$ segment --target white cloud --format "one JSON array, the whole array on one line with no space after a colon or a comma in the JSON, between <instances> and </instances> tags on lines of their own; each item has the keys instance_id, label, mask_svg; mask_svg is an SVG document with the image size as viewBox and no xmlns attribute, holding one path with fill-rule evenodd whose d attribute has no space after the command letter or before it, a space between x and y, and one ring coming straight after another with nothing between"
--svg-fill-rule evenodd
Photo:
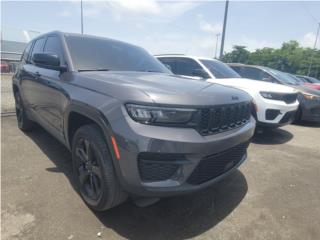
<instances>
[{"instance_id":1,"label":"white cloud","mask_svg":"<svg viewBox=\"0 0 320 240\"><path fill-rule=\"evenodd\" d=\"M221 33L222 29L222 24L220 23L214 23L212 24L205 20L202 14L198 14L197 17L199 24L200 29L205 32L210 33L216 34Z\"/></svg>"},{"instance_id":2,"label":"white cloud","mask_svg":"<svg viewBox=\"0 0 320 240\"><path fill-rule=\"evenodd\" d=\"M67 10L64 10L58 13L58 15L62 17L67 17L71 16L71 12Z\"/></svg>"},{"instance_id":3,"label":"white cloud","mask_svg":"<svg viewBox=\"0 0 320 240\"><path fill-rule=\"evenodd\" d=\"M159 6L158 2L151 0L134 0L136 1L128 0L123 0L119 1L113 1L107 2L108 5L117 10L128 12L139 13L145 13L158 14L161 10Z\"/></svg>"},{"instance_id":4,"label":"white cloud","mask_svg":"<svg viewBox=\"0 0 320 240\"><path fill-rule=\"evenodd\" d=\"M314 46L315 41L316 37L316 35L312 32L308 32L310 33L306 33L299 42L303 47L308 47L313 48ZM319 42L319 39L318 40ZM319 47L319 44L318 45Z\"/></svg>"},{"instance_id":5,"label":"white cloud","mask_svg":"<svg viewBox=\"0 0 320 240\"><path fill-rule=\"evenodd\" d=\"M130 17L152 17L153 19L157 18L163 21L165 20L169 21L179 16L201 4L201 2L187 1L167 1L145 0L115 0L111 1L84 1L84 12L85 16L90 17L96 17L104 15L107 10L112 13L114 20L119 21L126 19L126 20ZM79 4L79 2L73 1L74 4Z\"/></svg>"}]
</instances>

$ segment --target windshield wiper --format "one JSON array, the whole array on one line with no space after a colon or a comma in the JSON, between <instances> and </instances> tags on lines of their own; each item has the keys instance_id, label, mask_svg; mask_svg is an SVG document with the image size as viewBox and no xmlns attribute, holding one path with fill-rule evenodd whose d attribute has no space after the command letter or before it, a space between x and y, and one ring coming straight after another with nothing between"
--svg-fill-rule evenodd
<instances>
[{"instance_id":1,"label":"windshield wiper","mask_svg":"<svg viewBox=\"0 0 320 240\"><path fill-rule=\"evenodd\" d=\"M97 69L79 69L78 72L93 71L110 71L110 69L99 68Z\"/></svg>"}]
</instances>

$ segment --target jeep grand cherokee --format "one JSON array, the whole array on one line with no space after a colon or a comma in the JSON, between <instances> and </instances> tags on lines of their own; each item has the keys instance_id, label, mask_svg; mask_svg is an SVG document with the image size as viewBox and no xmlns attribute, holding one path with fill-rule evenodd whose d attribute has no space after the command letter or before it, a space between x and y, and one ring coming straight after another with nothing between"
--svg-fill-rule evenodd
<instances>
[{"instance_id":1,"label":"jeep grand cherokee","mask_svg":"<svg viewBox=\"0 0 320 240\"><path fill-rule=\"evenodd\" d=\"M190 80L175 76L155 58L139 47L115 40L85 35L56 32L52 32L38 37L29 43L24 52L18 69L13 78L13 89L16 102L16 113L19 128L24 131L31 130L36 122L58 139L71 151L75 181L80 194L88 206L96 210L105 210L124 202L129 195L153 198L191 192L198 190L214 183L236 169L246 158L246 150L255 128L255 122L251 114L251 97L241 90L210 83Z\"/></svg>"}]
</instances>

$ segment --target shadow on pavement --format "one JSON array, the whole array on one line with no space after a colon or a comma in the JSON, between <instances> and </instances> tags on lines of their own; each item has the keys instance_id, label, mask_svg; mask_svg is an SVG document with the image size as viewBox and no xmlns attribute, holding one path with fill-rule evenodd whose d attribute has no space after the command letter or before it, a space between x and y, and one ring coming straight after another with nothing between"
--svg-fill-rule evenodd
<instances>
[{"instance_id":1,"label":"shadow on pavement","mask_svg":"<svg viewBox=\"0 0 320 240\"><path fill-rule=\"evenodd\" d=\"M148 207L140 208L133 204L130 200L119 206L105 212L93 212L105 227L112 229L123 237L130 239L182 239L194 237L209 230L221 221L235 209L246 195L248 188L245 177L240 171L236 170L231 176L213 186L193 194L161 199L158 203ZM55 168L48 168L47 171L54 172L61 172L65 174L73 187L71 159L71 155L67 149L44 130L40 128L35 131L27 134L40 148L56 166Z\"/></svg>"},{"instance_id":2,"label":"shadow on pavement","mask_svg":"<svg viewBox=\"0 0 320 240\"><path fill-rule=\"evenodd\" d=\"M252 140L253 143L258 144L275 145L279 144L283 144L289 141L293 138L293 134L285 130L280 128L274 128L276 129L269 128L271 129L264 129L261 133L257 132L255 134Z\"/></svg>"},{"instance_id":3,"label":"shadow on pavement","mask_svg":"<svg viewBox=\"0 0 320 240\"><path fill-rule=\"evenodd\" d=\"M128 202L104 213L95 213L102 223L107 227L112 229L125 238L132 239L151 239L155 240L160 239L183 239L195 237L211 229L232 212L239 204L246 194L248 188L246 180L243 174L239 170L224 180L218 183L214 186L190 195L161 199L157 204L144 208L137 207L130 202Z\"/></svg>"}]
</instances>

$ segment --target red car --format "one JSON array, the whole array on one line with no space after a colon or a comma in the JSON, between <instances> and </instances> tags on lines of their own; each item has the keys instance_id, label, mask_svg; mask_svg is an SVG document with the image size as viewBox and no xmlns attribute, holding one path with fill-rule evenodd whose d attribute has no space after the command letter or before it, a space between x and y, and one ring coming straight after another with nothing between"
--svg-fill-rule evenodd
<instances>
[{"instance_id":1,"label":"red car","mask_svg":"<svg viewBox=\"0 0 320 240\"><path fill-rule=\"evenodd\" d=\"M294 76L297 81L301 84L305 86L313 89L320 90L320 81L314 78L305 76Z\"/></svg>"},{"instance_id":2,"label":"red car","mask_svg":"<svg viewBox=\"0 0 320 240\"><path fill-rule=\"evenodd\" d=\"M6 73L10 72L10 68L8 63L4 61L1 61L1 73Z\"/></svg>"}]
</instances>

